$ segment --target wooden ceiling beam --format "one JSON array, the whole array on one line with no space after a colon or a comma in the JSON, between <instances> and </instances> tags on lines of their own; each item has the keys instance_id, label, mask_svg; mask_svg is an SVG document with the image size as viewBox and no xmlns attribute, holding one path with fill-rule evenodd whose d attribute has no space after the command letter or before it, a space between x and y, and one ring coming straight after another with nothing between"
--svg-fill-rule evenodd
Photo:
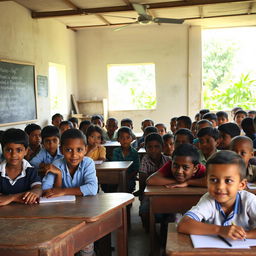
<instances>
[{"instance_id":1,"label":"wooden ceiling beam","mask_svg":"<svg viewBox=\"0 0 256 256\"><path fill-rule=\"evenodd\" d=\"M109 26L112 24L110 22L101 15L99 14L95 14L97 17L107 25Z\"/></svg>"},{"instance_id":2,"label":"wooden ceiling beam","mask_svg":"<svg viewBox=\"0 0 256 256\"><path fill-rule=\"evenodd\" d=\"M199 14L200 18L204 18L203 7L204 6L199 6Z\"/></svg>"},{"instance_id":3,"label":"wooden ceiling beam","mask_svg":"<svg viewBox=\"0 0 256 256\"><path fill-rule=\"evenodd\" d=\"M251 14L254 3L252 2L250 2L248 8L247 14Z\"/></svg>"},{"instance_id":4,"label":"wooden ceiling beam","mask_svg":"<svg viewBox=\"0 0 256 256\"><path fill-rule=\"evenodd\" d=\"M128 0L123 0L124 3L128 6L132 6L131 2Z\"/></svg>"},{"instance_id":5,"label":"wooden ceiling beam","mask_svg":"<svg viewBox=\"0 0 256 256\"><path fill-rule=\"evenodd\" d=\"M77 9L81 9L77 7L79 6L77 6L72 2L69 0L62 0L62 2L63 2L69 6L70 8Z\"/></svg>"},{"instance_id":6,"label":"wooden ceiling beam","mask_svg":"<svg viewBox=\"0 0 256 256\"><path fill-rule=\"evenodd\" d=\"M80 15L85 14L97 14L109 12L133 11L134 11L133 7L131 5L129 6L124 6L103 7L97 8L84 9L70 10L59 11L39 12L33 12L32 10L32 17L35 18L48 18L64 16ZM228 3L245 2L255 2L252 0L187 0L185 1L177 1L158 3L154 3L146 4L150 7L148 9L170 8L181 7L201 6L208 5Z\"/></svg>"}]
</instances>

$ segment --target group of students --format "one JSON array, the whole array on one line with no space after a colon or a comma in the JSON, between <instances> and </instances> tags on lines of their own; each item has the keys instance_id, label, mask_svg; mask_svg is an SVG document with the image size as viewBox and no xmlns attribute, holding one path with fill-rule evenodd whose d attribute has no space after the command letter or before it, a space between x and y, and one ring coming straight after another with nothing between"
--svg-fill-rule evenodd
<instances>
[{"instance_id":1,"label":"group of students","mask_svg":"<svg viewBox=\"0 0 256 256\"><path fill-rule=\"evenodd\" d=\"M86 120L78 124L78 120L74 117L64 122L62 114L55 114L52 118L52 124L43 128L36 124L28 124L24 130L12 128L1 133L2 159L0 166L0 206L15 202L30 204L38 203L39 196L52 197L64 195L96 195L98 191L98 183L96 175L94 160L123 161L134 161L127 171L128 191L141 199L140 212L143 225L147 230L149 218L149 203L143 192L146 185L164 185L171 189L178 187L195 186L208 186L208 193L202 197L198 204L185 214L179 223L178 232L198 234L216 234L234 239L256 237L256 199L254 195L243 190L246 186L247 181L256 182L256 162L253 156L256 139L255 125L256 121L256 111L246 112L240 108L233 109L234 121L229 122L227 113L221 110L215 114L203 109L195 117L194 123L188 115L170 119L170 132L162 122L155 125L152 119L144 119L141 124L143 135L140 139L136 139L133 132L133 123L131 119L127 118L121 120L121 128L118 129L118 120L110 117L105 124L101 115L93 115L90 121ZM120 147L114 148L112 159L107 159L103 141L120 141ZM106 192L114 192L117 188L102 185L102 189ZM138 151L141 147L145 147L146 153L140 161ZM139 180L139 190L135 192L136 179Z\"/></svg>"}]
</instances>

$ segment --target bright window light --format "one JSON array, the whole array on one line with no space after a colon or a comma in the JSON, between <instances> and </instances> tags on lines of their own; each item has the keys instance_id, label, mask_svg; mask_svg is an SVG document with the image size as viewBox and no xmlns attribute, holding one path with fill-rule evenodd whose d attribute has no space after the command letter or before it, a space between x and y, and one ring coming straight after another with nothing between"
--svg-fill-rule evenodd
<instances>
[{"instance_id":1,"label":"bright window light","mask_svg":"<svg viewBox=\"0 0 256 256\"><path fill-rule=\"evenodd\" d=\"M134 110L151 109L155 109L156 107L155 68L155 64L149 63L144 64L125 64L119 65L120 64L115 64L108 65L108 81L109 103L109 110Z\"/></svg>"}]
</instances>

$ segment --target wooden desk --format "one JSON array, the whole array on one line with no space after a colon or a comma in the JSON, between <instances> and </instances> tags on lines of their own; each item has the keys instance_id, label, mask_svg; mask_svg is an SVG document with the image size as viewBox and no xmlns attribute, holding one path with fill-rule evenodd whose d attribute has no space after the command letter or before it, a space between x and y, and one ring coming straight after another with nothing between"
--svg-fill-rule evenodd
<instances>
[{"instance_id":1,"label":"wooden desk","mask_svg":"<svg viewBox=\"0 0 256 256\"><path fill-rule=\"evenodd\" d=\"M80 238L86 235L86 223L82 221L74 220L65 221L67 220L33 219L0 219L1 232L0 241L0 255L7 256L13 256L17 255L22 256L34 256L43 255L52 256L73 255L83 247L84 241Z\"/></svg>"},{"instance_id":2,"label":"wooden desk","mask_svg":"<svg viewBox=\"0 0 256 256\"><path fill-rule=\"evenodd\" d=\"M202 195L207 192L207 188L192 187L180 188L169 189L164 186L147 186L144 192L145 196L149 197L150 205L150 236L151 254L153 255L155 248L155 214L160 213L183 213L190 209L194 205L198 202Z\"/></svg>"},{"instance_id":3,"label":"wooden desk","mask_svg":"<svg viewBox=\"0 0 256 256\"><path fill-rule=\"evenodd\" d=\"M141 161L143 157L145 154L146 156L146 149L144 148L140 148L138 151L138 152L140 159Z\"/></svg>"},{"instance_id":4,"label":"wooden desk","mask_svg":"<svg viewBox=\"0 0 256 256\"><path fill-rule=\"evenodd\" d=\"M181 234L176 231L176 229L175 224L171 223L169 223L168 228L167 238L166 249L166 256L206 256L210 255L217 256L221 256L225 255L232 256L239 256L243 255L249 256L256 255L256 247L252 247L252 249L212 249L208 248L202 249L195 249L193 246L189 235Z\"/></svg>"},{"instance_id":5,"label":"wooden desk","mask_svg":"<svg viewBox=\"0 0 256 256\"><path fill-rule=\"evenodd\" d=\"M117 141L107 141L106 143L102 144L106 149L106 158L111 161L112 159L113 154L113 150L117 147L120 147L120 143Z\"/></svg>"},{"instance_id":6,"label":"wooden desk","mask_svg":"<svg viewBox=\"0 0 256 256\"><path fill-rule=\"evenodd\" d=\"M64 219L68 222L67 220L77 220L86 222L86 231L77 243L80 242L85 246L103 237L116 229L117 241L118 255L123 256L127 256L127 227L126 206L132 203L134 199L133 195L126 193L111 193L109 194L105 194L87 197L77 197L76 202L68 202L34 205L29 206L20 204L12 204L2 207L0 213L0 219Z\"/></svg>"},{"instance_id":7,"label":"wooden desk","mask_svg":"<svg viewBox=\"0 0 256 256\"><path fill-rule=\"evenodd\" d=\"M130 161L112 161L108 162L104 162L100 165L96 165L96 171L98 179L99 184L117 184L118 186L118 191L121 192L127 192L127 180L126 176L127 170L131 165L134 162Z\"/></svg>"}]
</instances>

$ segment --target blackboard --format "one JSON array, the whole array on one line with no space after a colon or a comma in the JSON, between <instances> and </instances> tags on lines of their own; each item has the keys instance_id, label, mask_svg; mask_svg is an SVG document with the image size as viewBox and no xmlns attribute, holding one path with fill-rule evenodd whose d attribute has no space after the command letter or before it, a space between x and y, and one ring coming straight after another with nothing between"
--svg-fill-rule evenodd
<instances>
[{"instance_id":1,"label":"blackboard","mask_svg":"<svg viewBox=\"0 0 256 256\"><path fill-rule=\"evenodd\" d=\"M37 88L38 96L44 97L48 97L48 77L46 76L38 75L37 78Z\"/></svg>"},{"instance_id":2,"label":"blackboard","mask_svg":"<svg viewBox=\"0 0 256 256\"><path fill-rule=\"evenodd\" d=\"M23 123L34 121L37 119L37 110L35 78L35 66L31 64L21 63L17 63L4 60L0 60L0 126L12 124Z\"/></svg>"}]
</instances>

